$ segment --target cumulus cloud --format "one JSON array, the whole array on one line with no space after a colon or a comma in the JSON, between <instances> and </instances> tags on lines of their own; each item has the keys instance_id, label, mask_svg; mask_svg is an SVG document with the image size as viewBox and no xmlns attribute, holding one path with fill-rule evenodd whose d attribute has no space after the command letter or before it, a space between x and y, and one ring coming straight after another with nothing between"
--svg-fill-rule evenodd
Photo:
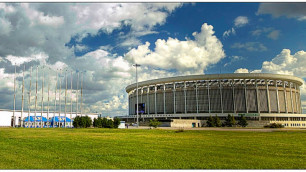
<instances>
[{"instance_id":1,"label":"cumulus cloud","mask_svg":"<svg viewBox=\"0 0 306 172\"><path fill-rule=\"evenodd\" d=\"M256 42L247 42L245 43L236 43L231 46L231 48L242 49L244 49L248 51L260 51L258 52L266 51L267 49L262 43Z\"/></svg>"},{"instance_id":2,"label":"cumulus cloud","mask_svg":"<svg viewBox=\"0 0 306 172\"><path fill-rule=\"evenodd\" d=\"M234 71L236 72L233 73L249 73L249 70L245 68L240 68Z\"/></svg>"},{"instance_id":3,"label":"cumulus cloud","mask_svg":"<svg viewBox=\"0 0 306 172\"><path fill-rule=\"evenodd\" d=\"M73 90L75 94L76 84L76 69L79 69L79 74L84 74L84 108L87 112L100 111L104 108L97 106L99 101L106 102L110 102L118 105L114 106L116 113L126 113L127 99L124 89L124 87L132 82L134 72L131 64L122 57L109 52L112 47L105 46L89 52L80 57L75 57L74 52L82 52L90 50L86 46L82 44L82 40L88 36L93 36L101 32L107 34L111 33L115 30L119 30L126 26L131 29L126 33L129 37L121 37L122 46L134 46L139 43L137 38L144 35L156 33L155 27L162 25L166 22L166 18L177 8L183 4L177 3L63 3L0 3L0 62L3 68L0 69L0 77L2 77L0 91L2 108L12 108L11 98L12 90L8 85L12 86L13 81L12 77L14 72L14 64L17 64L17 97L20 97L20 85L23 68L23 64L26 64L25 81L26 91L29 87L29 68L38 65L39 70L38 75L38 89L41 89L42 70L45 70L45 77L51 77L45 81L52 81L50 87L55 88L55 78L56 71L63 71L60 78L62 89L65 85L63 76L65 72L69 73L74 71ZM70 47L66 46L72 38L76 38L78 42ZM18 99L16 103L20 108L20 100ZM35 77L32 75L32 84ZM89 108L91 107L97 107L97 109Z\"/></svg>"},{"instance_id":4,"label":"cumulus cloud","mask_svg":"<svg viewBox=\"0 0 306 172\"><path fill-rule=\"evenodd\" d=\"M258 9L257 14L270 14L274 17L286 16L286 17L290 18L294 18L298 20L306 20L306 10L305 12L306 4L304 3L261 3Z\"/></svg>"},{"instance_id":5,"label":"cumulus cloud","mask_svg":"<svg viewBox=\"0 0 306 172\"><path fill-rule=\"evenodd\" d=\"M223 37L225 38L231 35L235 35L236 33L236 29L244 26L249 23L249 21L247 17L245 16L238 16L234 21L234 26L230 29L226 31L223 33Z\"/></svg>"},{"instance_id":6,"label":"cumulus cloud","mask_svg":"<svg viewBox=\"0 0 306 172\"><path fill-rule=\"evenodd\" d=\"M194 32L193 35L195 40L189 40L181 41L177 39L169 37L167 40L158 39L155 43L155 47L154 51L149 50L150 43L146 41L146 44L138 46L138 48L133 49L126 54L126 58L132 63L138 63L168 70L174 69L178 72L185 73L203 73L203 72L209 64L214 64L226 56L222 48L223 46L221 42L217 38L214 34L213 26L204 23L201 28L201 33Z\"/></svg>"}]
</instances>

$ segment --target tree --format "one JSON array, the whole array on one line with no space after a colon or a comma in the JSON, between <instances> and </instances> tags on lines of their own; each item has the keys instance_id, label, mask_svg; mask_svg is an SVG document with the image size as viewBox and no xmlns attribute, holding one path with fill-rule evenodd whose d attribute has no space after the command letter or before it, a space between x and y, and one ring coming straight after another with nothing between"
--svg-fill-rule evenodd
<instances>
[{"instance_id":1,"label":"tree","mask_svg":"<svg viewBox=\"0 0 306 172\"><path fill-rule=\"evenodd\" d=\"M238 125L240 125L242 127L246 127L248 124L246 119L244 115L241 115L240 119L239 117Z\"/></svg>"},{"instance_id":2,"label":"tree","mask_svg":"<svg viewBox=\"0 0 306 172\"><path fill-rule=\"evenodd\" d=\"M115 117L114 120L114 128L118 128L118 127L120 124L120 118Z\"/></svg>"},{"instance_id":3,"label":"tree","mask_svg":"<svg viewBox=\"0 0 306 172\"><path fill-rule=\"evenodd\" d=\"M224 125L228 127L232 127L237 124L236 123L234 116L233 116L229 114L228 115L225 121Z\"/></svg>"},{"instance_id":4,"label":"tree","mask_svg":"<svg viewBox=\"0 0 306 172\"><path fill-rule=\"evenodd\" d=\"M157 128L157 126L161 124L157 119L152 119L154 120L150 120L149 125L150 126L155 127L153 128Z\"/></svg>"},{"instance_id":5,"label":"tree","mask_svg":"<svg viewBox=\"0 0 306 172\"><path fill-rule=\"evenodd\" d=\"M107 119L105 128L114 128L114 125L113 120L109 119Z\"/></svg>"},{"instance_id":6,"label":"tree","mask_svg":"<svg viewBox=\"0 0 306 172\"><path fill-rule=\"evenodd\" d=\"M102 128L106 128L107 124L107 120L104 116L104 118L102 118L101 122L101 126Z\"/></svg>"},{"instance_id":7,"label":"tree","mask_svg":"<svg viewBox=\"0 0 306 172\"><path fill-rule=\"evenodd\" d=\"M212 116L210 116L207 121L206 124L207 122L207 127L214 127L215 126L214 123L214 118L213 120Z\"/></svg>"},{"instance_id":8,"label":"tree","mask_svg":"<svg viewBox=\"0 0 306 172\"><path fill-rule=\"evenodd\" d=\"M90 117L86 116L80 117L78 116L74 118L73 125L75 128L86 128L91 127L92 123L92 121Z\"/></svg>"},{"instance_id":9,"label":"tree","mask_svg":"<svg viewBox=\"0 0 306 172\"><path fill-rule=\"evenodd\" d=\"M221 123L220 118L216 115L213 120L213 123L215 127L221 127Z\"/></svg>"},{"instance_id":10,"label":"tree","mask_svg":"<svg viewBox=\"0 0 306 172\"><path fill-rule=\"evenodd\" d=\"M80 123L80 117L78 116L76 116L73 121L73 124L74 128L80 128L79 121Z\"/></svg>"}]
</instances>

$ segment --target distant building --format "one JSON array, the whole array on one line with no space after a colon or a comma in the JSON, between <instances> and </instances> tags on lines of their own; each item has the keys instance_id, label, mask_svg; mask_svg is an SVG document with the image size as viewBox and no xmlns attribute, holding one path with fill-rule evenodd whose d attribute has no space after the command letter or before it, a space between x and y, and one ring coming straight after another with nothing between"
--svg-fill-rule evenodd
<instances>
[{"instance_id":1,"label":"distant building","mask_svg":"<svg viewBox=\"0 0 306 172\"><path fill-rule=\"evenodd\" d=\"M34 120L35 114L35 113L31 111L30 115L27 111L23 111L22 116L20 110L16 110L14 115L14 111L12 110L0 109L0 127L8 127L13 126L13 121L15 121L15 125L16 127L20 127L23 122L23 127L30 128L34 128L34 121L36 121L36 128L41 127L40 125L41 119L41 112L37 112L36 115L36 120ZM46 113L48 112L44 112L42 113L43 119L42 117L43 127L47 127L53 126L53 122L57 128L58 124L58 120L59 114L57 111L56 113L52 112ZM72 114L68 113L66 115L66 127L70 127L70 120L72 124L74 118L76 117L76 113L74 111ZM65 113L61 113L60 116L60 124L62 128L63 126L65 117ZM93 113L88 114L88 113L81 115L84 116L88 116L93 120L96 116L97 118L97 114ZM78 116L82 116L79 114L78 112Z\"/></svg>"},{"instance_id":2,"label":"distant building","mask_svg":"<svg viewBox=\"0 0 306 172\"><path fill-rule=\"evenodd\" d=\"M229 113L238 119L240 115L244 115L249 122L250 126L262 126L269 123L280 123L287 127L306 127L306 115L302 113L300 87L303 83L302 79L294 76L274 74L253 73L237 74L219 74L182 76L149 80L138 83L138 98L139 102L138 106L140 118L143 122L154 118L164 121L175 119L185 119L200 120L195 124L191 124L197 127L204 124L208 117L217 115L223 121ZM127 121L131 121L135 122L136 116L136 83L125 87L128 94L129 104L129 115L122 118Z\"/></svg>"}]
</instances>

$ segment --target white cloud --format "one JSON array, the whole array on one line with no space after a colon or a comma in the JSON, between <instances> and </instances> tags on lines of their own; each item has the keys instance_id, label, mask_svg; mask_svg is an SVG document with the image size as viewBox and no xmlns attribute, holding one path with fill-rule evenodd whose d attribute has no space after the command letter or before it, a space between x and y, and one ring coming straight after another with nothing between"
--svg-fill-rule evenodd
<instances>
[{"instance_id":1,"label":"white cloud","mask_svg":"<svg viewBox=\"0 0 306 172\"><path fill-rule=\"evenodd\" d=\"M155 43L155 47L154 51L149 50L150 43L148 42L145 44L140 46L139 45L137 49L133 49L126 54L126 58L132 63L136 62L144 65L148 65L154 67L169 70L174 69L178 72L183 73L203 73L203 69L204 71L208 65L217 63L221 59L225 56L222 43L214 35L213 27L204 23L202 26L200 33L193 32L195 40L191 40L181 41L177 39L173 38L168 38L168 40L164 40L158 39Z\"/></svg>"},{"instance_id":2,"label":"white cloud","mask_svg":"<svg viewBox=\"0 0 306 172\"><path fill-rule=\"evenodd\" d=\"M236 72L233 73L249 73L249 70L245 68L240 68L234 71Z\"/></svg>"},{"instance_id":3,"label":"white cloud","mask_svg":"<svg viewBox=\"0 0 306 172\"><path fill-rule=\"evenodd\" d=\"M231 35L235 35L236 33L236 29L244 26L249 22L247 17L245 16L238 16L234 21L234 26L230 29L224 32L223 34L223 38L225 38Z\"/></svg>"},{"instance_id":4,"label":"white cloud","mask_svg":"<svg viewBox=\"0 0 306 172\"><path fill-rule=\"evenodd\" d=\"M244 26L249 22L247 17L245 16L238 16L234 21L234 22L235 27L243 27Z\"/></svg>"},{"instance_id":5,"label":"white cloud","mask_svg":"<svg viewBox=\"0 0 306 172\"><path fill-rule=\"evenodd\" d=\"M262 43L256 42L247 42L245 43L236 43L231 46L231 48L242 49L244 49L248 51L260 51L258 52L266 51L267 49Z\"/></svg>"},{"instance_id":6,"label":"white cloud","mask_svg":"<svg viewBox=\"0 0 306 172\"><path fill-rule=\"evenodd\" d=\"M280 32L279 30L275 30L271 32L266 36L269 38L274 39L272 40L277 40L279 36Z\"/></svg>"},{"instance_id":7,"label":"white cloud","mask_svg":"<svg viewBox=\"0 0 306 172\"><path fill-rule=\"evenodd\" d=\"M25 63L27 63L33 61L40 61L41 64L46 64L46 60L48 59L48 55L47 55L44 53L40 53L38 54L33 54L32 56L28 57L21 57L17 56L9 55L6 57L5 58L9 61L10 61L12 65L16 65L19 66Z\"/></svg>"}]
</instances>

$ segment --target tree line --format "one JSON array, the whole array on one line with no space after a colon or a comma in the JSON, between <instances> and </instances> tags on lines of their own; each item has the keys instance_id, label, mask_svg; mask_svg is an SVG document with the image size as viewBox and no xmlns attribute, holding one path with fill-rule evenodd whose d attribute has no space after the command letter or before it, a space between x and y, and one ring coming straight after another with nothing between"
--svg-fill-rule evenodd
<instances>
[{"instance_id":1,"label":"tree line","mask_svg":"<svg viewBox=\"0 0 306 172\"><path fill-rule=\"evenodd\" d=\"M207 127L230 127L237 126L237 125L242 127L246 127L248 124L246 119L244 115L241 115L238 122L237 123L233 115L228 114L228 115L224 122L222 124L220 120L220 119L217 115L214 117L210 116L207 121L206 124Z\"/></svg>"},{"instance_id":2,"label":"tree line","mask_svg":"<svg viewBox=\"0 0 306 172\"><path fill-rule=\"evenodd\" d=\"M92 127L99 128L118 128L118 127L120 123L120 119L116 117L114 120L105 118L100 118L102 117L95 118L92 122L92 119L90 117L86 116L81 116L83 117L78 116L74 118L73 124L74 128L88 128L94 126Z\"/></svg>"}]
</instances>

